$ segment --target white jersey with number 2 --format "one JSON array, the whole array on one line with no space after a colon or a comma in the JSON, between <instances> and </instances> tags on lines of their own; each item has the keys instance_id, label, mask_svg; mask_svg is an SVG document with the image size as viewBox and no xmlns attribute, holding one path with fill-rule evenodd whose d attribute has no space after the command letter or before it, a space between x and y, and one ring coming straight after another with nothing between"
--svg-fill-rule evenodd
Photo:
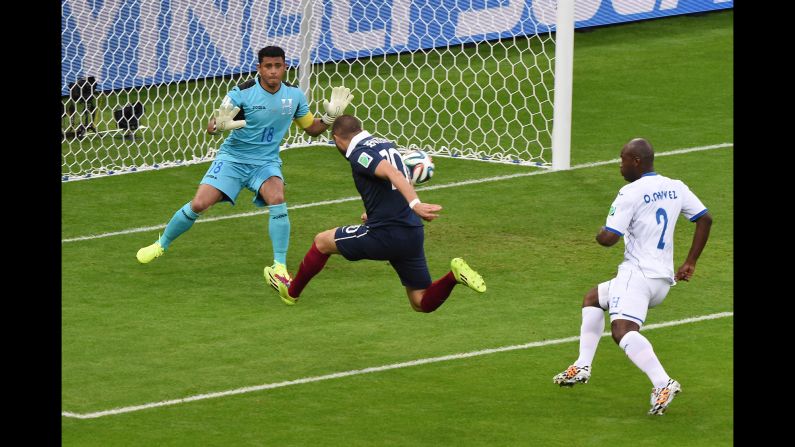
<instances>
[{"instance_id":1,"label":"white jersey with number 2","mask_svg":"<svg viewBox=\"0 0 795 447\"><path fill-rule=\"evenodd\" d=\"M666 278L674 285L673 252L674 229L680 212L691 221L695 221L708 211L703 204L682 181L665 177L654 172L650 172L621 188L610 209L606 222L605 229L624 237L625 246L624 259L618 269L629 268L641 271L646 278Z\"/></svg>"}]
</instances>

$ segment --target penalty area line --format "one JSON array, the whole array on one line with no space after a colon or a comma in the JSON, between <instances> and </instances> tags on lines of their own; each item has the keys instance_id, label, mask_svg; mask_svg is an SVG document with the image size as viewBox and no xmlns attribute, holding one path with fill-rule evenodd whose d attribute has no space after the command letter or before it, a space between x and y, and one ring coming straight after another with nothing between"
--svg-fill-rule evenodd
<instances>
[{"instance_id":1,"label":"penalty area line","mask_svg":"<svg viewBox=\"0 0 795 447\"><path fill-rule=\"evenodd\" d=\"M526 344L507 346L429 358L341 372L292 380L215 392L168 400L81 414L67 411L62 412L63 417L82 419L91 419L140 411L153 408L177 405L202 400L211 399L297 385L397 369L421 365L462 359L503 352L567 343L579 340L580 336L573 336L564 338L526 343ZM734 316L732 312L721 312L712 314L653 324L642 327L642 331ZM609 336L610 332L603 332L602 337Z\"/></svg>"},{"instance_id":2,"label":"penalty area line","mask_svg":"<svg viewBox=\"0 0 795 447\"><path fill-rule=\"evenodd\" d=\"M489 177L422 187L415 188L418 192L491 182L500 181L516 178L547 174L566 171L541 170L536 171ZM138 233L160 230L166 228L165 224L152 226L140 227L117 231L62 239L62 243L68 243ZM655 157L678 155L693 152L733 147L733 143L722 143L720 144L688 148L656 153ZM308 208L361 200L359 196L353 196L344 198L289 206L288 210ZM221 216L202 218L194 223L199 224L266 214L268 210L250 212ZM619 163L619 158L604 161L588 163L572 166L570 170L588 168Z\"/></svg>"}]
</instances>

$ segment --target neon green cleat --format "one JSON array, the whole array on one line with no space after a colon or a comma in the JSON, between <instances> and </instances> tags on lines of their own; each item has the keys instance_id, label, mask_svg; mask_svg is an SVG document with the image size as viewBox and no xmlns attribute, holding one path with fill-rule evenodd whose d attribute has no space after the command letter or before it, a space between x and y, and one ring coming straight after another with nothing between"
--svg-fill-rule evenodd
<instances>
[{"instance_id":1,"label":"neon green cleat","mask_svg":"<svg viewBox=\"0 0 795 447\"><path fill-rule=\"evenodd\" d=\"M451 262L451 269L458 283L463 284L475 291L481 293L486 292L486 285L481 275L475 271L461 258L454 258Z\"/></svg>"},{"instance_id":2,"label":"neon green cleat","mask_svg":"<svg viewBox=\"0 0 795 447\"><path fill-rule=\"evenodd\" d=\"M288 291L291 279L284 265L276 262L273 266L266 266L264 269L264 276L269 285L278 292L283 302L288 305L293 305L297 303L297 299L290 296Z\"/></svg>"},{"instance_id":3,"label":"neon green cleat","mask_svg":"<svg viewBox=\"0 0 795 447\"><path fill-rule=\"evenodd\" d=\"M137 252L136 257L139 262L143 264L149 263L156 258L161 256L164 254L164 250L158 240L156 242L148 246L142 248Z\"/></svg>"},{"instance_id":4,"label":"neon green cleat","mask_svg":"<svg viewBox=\"0 0 795 447\"><path fill-rule=\"evenodd\" d=\"M286 266L276 261L274 261L274 263L271 267L276 275L279 275L287 279L288 284L292 279L292 278L287 270Z\"/></svg>"}]
</instances>

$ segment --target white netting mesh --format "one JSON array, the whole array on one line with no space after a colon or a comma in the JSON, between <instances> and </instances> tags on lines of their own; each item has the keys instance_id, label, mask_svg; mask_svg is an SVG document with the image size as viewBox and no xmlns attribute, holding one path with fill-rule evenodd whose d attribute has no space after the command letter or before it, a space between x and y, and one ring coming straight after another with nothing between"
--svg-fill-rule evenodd
<instances>
[{"instance_id":1,"label":"white netting mesh","mask_svg":"<svg viewBox=\"0 0 795 447\"><path fill-rule=\"evenodd\" d=\"M309 54L309 82L304 84L312 112L318 117L332 86L343 84L353 90L356 97L347 112L357 115L369 131L396 141L400 146L421 148L435 155L546 166L550 157L553 106L554 36L548 25L538 25L525 2L472 0L469 5L443 6L452 2L391 0L300 0L278 2L262 0L183 0L130 2L121 0L62 0L62 85L63 103L62 178L69 180L211 160L220 141L205 134L206 121L229 88L253 77L258 49L269 44L283 46L289 59L287 81L297 84L301 54ZM327 142L327 138L313 141L293 125L282 148Z\"/></svg>"}]
</instances>

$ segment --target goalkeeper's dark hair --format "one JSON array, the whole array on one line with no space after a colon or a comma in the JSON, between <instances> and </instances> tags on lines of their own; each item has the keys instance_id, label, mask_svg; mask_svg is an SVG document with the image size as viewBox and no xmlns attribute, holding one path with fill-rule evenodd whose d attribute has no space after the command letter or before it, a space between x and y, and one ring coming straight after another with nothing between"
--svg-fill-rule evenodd
<instances>
[{"instance_id":1,"label":"goalkeeper's dark hair","mask_svg":"<svg viewBox=\"0 0 795 447\"><path fill-rule=\"evenodd\" d=\"M258 55L258 63L261 63L264 57L281 57L284 62L285 58L285 54L284 50L280 47L276 46L267 46L259 50Z\"/></svg>"},{"instance_id":2,"label":"goalkeeper's dark hair","mask_svg":"<svg viewBox=\"0 0 795 447\"><path fill-rule=\"evenodd\" d=\"M362 130L361 123L357 118L351 115L342 115L337 117L332 126L332 134L342 138L348 139L353 134Z\"/></svg>"}]
</instances>

